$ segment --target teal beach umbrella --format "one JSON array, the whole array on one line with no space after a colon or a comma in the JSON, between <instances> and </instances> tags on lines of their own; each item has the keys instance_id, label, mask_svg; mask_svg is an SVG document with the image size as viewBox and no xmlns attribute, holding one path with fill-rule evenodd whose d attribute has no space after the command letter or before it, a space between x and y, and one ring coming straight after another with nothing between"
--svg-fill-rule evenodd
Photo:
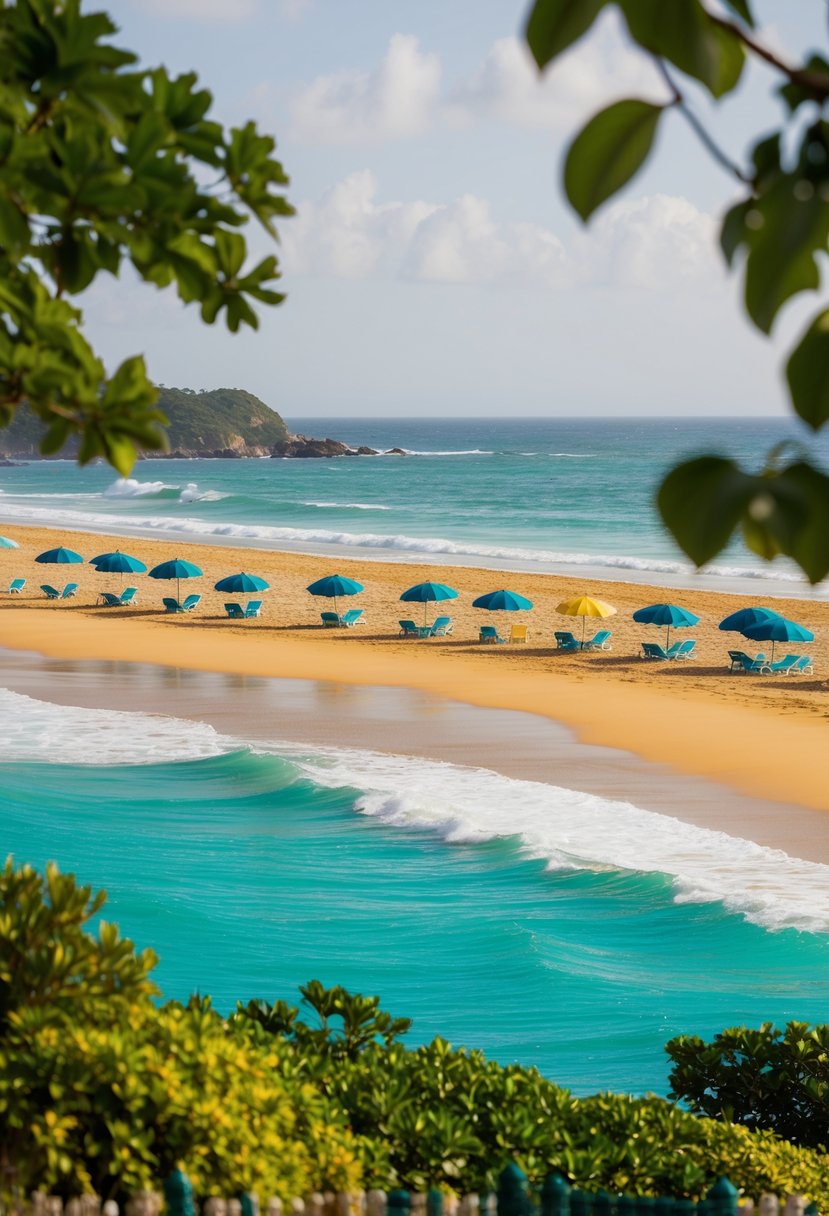
<instances>
[{"instance_id":1,"label":"teal beach umbrella","mask_svg":"<svg viewBox=\"0 0 829 1216\"><path fill-rule=\"evenodd\" d=\"M718 628L722 631L743 632L744 628L772 619L781 619L780 614L770 609L759 606L751 606L739 610L731 614L719 623Z\"/></svg>"},{"instance_id":2,"label":"teal beach umbrella","mask_svg":"<svg viewBox=\"0 0 829 1216\"><path fill-rule=\"evenodd\" d=\"M183 559L172 559L157 566L149 571L149 577L154 579L167 580L175 579L177 583L176 599L180 599L180 580L203 576L203 572L198 566Z\"/></svg>"},{"instance_id":3,"label":"teal beach umbrella","mask_svg":"<svg viewBox=\"0 0 829 1216\"><path fill-rule=\"evenodd\" d=\"M19 548L19 543L7 537L0 536L0 549L15 549Z\"/></svg>"},{"instance_id":4,"label":"teal beach umbrella","mask_svg":"<svg viewBox=\"0 0 829 1216\"><path fill-rule=\"evenodd\" d=\"M633 613L633 618L635 622L667 627L666 646L670 645L670 628L689 627L698 624L700 617L676 605L668 604L656 604L638 610Z\"/></svg>"},{"instance_id":5,"label":"teal beach umbrella","mask_svg":"<svg viewBox=\"0 0 829 1216\"><path fill-rule=\"evenodd\" d=\"M243 572L238 573L221 579L214 585L214 589L226 593L241 595L249 595L268 590L271 585L261 577Z\"/></svg>"},{"instance_id":6,"label":"teal beach umbrella","mask_svg":"<svg viewBox=\"0 0 829 1216\"><path fill-rule=\"evenodd\" d=\"M129 574L142 573L147 570L146 564L136 558L118 551L100 555L96 558L91 559L89 564L95 566L99 573L112 573Z\"/></svg>"},{"instance_id":7,"label":"teal beach umbrella","mask_svg":"<svg viewBox=\"0 0 829 1216\"><path fill-rule=\"evenodd\" d=\"M74 564L83 563L84 560L81 555L69 549L61 547L46 551L36 556L35 561L41 564Z\"/></svg>"},{"instance_id":8,"label":"teal beach umbrella","mask_svg":"<svg viewBox=\"0 0 829 1216\"><path fill-rule=\"evenodd\" d=\"M307 587L307 591L313 596L334 599L334 611L337 612L337 597L357 595L364 591L363 585L356 581L340 575L330 575L316 581Z\"/></svg>"},{"instance_id":9,"label":"teal beach umbrella","mask_svg":"<svg viewBox=\"0 0 829 1216\"><path fill-rule=\"evenodd\" d=\"M517 593L502 589L478 597L472 603L472 607L478 608L490 611L530 611L533 607L533 602Z\"/></svg>"},{"instance_id":10,"label":"teal beach umbrella","mask_svg":"<svg viewBox=\"0 0 829 1216\"><path fill-rule=\"evenodd\" d=\"M450 587L432 582L424 582L410 588L399 597L402 602L416 602L424 604L424 627L426 624L427 603L442 601L457 598L458 592Z\"/></svg>"},{"instance_id":11,"label":"teal beach umbrella","mask_svg":"<svg viewBox=\"0 0 829 1216\"><path fill-rule=\"evenodd\" d=\"M748 625L740 631L743 635L754 641L772 641L772 663L774 660L774 653L775 643L779 641L788 642L808 643L814 640L814 634L809 630L795 622L782 617L759 622L753 625Z\"/></svg>"}]
</instances>

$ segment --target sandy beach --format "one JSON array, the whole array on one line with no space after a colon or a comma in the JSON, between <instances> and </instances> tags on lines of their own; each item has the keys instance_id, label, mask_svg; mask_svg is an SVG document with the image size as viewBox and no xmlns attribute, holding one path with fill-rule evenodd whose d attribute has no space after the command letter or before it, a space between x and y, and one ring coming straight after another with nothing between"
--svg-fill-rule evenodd
<instances>
[{"instance_id":1,"label":"sandy beach","mask_svg":"<svg viewBox=\"0 0 829 1216\"><path fill-rule=\"evenodd\" d=\"M818 810L829 810L829 752L825 746L829 699L829 604L810 599L774 600L775 609L813 629L815 676L789 678L729 675L727 653L730 648L771 651L715 628L725 614L761 599L701 590L669 593L659 587L542 575L506 575L480 569L354 561L249 549L175 543L6 525L3 531L21 544L20 550L3 553L3 590L14 576L28 579L21 596L0 595L0 645L59 658L140 661L200 671L412 689L482 707L526 712L566 724L584 742L618 748L691 776L708 778L751 796ZM120 590L125 580L98 574L89 566L39 566L34 555L61 543L88 557L118 546L152 565L177 555L191 558L205 573L185 586L203 597L194 616L165 616L161 597L175 593L175 585L135 576L140 596L132 609L105 609L96 604L100 590ZM649 663L638 658L641 640L664 641L664 631L635 624L630 617L636 607L665 600L679 602L701 617L699 626L678 636L697 638L699 658L688 665ZM576 593L598 596L619 609L605 624L613 631L611 652L572 654L555 650L553 630L569 628L580 634L581 622L556 615L555 604ZM461 594L446 606L456 624L452 637L415 641L397 636L400 617L422 618L422 606L399 604L401 590L428 577L452 585ZM308 583L336 570L365 584L365 592L351 603L364 609L365 624L352 630L322 630L319 613L332 605L307 594ZM243 568L261 575L270 582L261 619L237 622L227 619L221 605L231 597L212 591L216 579ZM489 614L470 608L473 597L504 584L535 601L532 614ZM504 632L513 620L530 624L529 645L482 647L476 642L480 625L494 622ZM61 586L69 580L81 583L77 599L54 603L43 598L41 582ZM588 636L601 622L587 621Z\"/></svg>"}]
</instances>

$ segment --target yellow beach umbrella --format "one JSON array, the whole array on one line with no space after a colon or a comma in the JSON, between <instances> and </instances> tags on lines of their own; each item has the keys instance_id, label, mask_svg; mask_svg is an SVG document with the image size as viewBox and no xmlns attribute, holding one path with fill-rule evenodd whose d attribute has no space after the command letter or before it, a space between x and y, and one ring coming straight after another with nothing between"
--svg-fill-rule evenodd
<instances>
[{"instance_id":1,"label":"yellow beach umbrella","mask_svg":"<svg viewBox=\"0 0 829 1216\"><path fill-rule=\"evenodd\" d=\"M582 628L582 642L584 641L585 623L587 617L606 618L617 613L617 609L603 601L587 596L578 596L561 603L556 607L556 611L566 616L581 616L583 621Z\"/></svg>"}]
</instances>

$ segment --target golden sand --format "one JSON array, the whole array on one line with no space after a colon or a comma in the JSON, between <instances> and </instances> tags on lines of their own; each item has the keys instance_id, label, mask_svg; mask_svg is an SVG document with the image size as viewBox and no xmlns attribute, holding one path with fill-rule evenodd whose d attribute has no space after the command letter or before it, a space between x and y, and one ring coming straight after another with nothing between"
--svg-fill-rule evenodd
<instances>
[{"instance_id":1,"label":"golden sand","mask_svg":"<svg viewBox=\"0 0 829 1216\"><path fill-rule=\"evenodd\" d=\"M756 646L716 628L719 619L747 602L744 596L699 590L670 591L654 586L452 567L358 561L278 552L98 535L4 525L4 533L19 541L21 550L2 554L4 589L13 576L28 579L22 596L0 595L0 645L56 657L132 660L218 672L409 687L481 706L528 711L566 723L584 741L621 748L686 773L713 778L752 795L829 810L829 604L815 599L776 599L772 607L815 630L815 642L807 647L778 646L778 656L790 649L814 655L815 675L794 677L730 675L726 651L731 648L770 652L770 644ZM184 556L201 566L205 577L182 584L182 592L199 592L203 598L194 615L174 616L162 612L161 597L175 593L175 585L137 576L127 580L140 589L134 608L105 609L96 605L99 590L118 591L127 581L83 566L38 566L33 555L60 543L87 557L120 546L152 566L173 556ZM664 642L664 631L634 624L630 615L636 607L665 600L677 601L701 617L700 625L676 636L697 638L698 659L686 664L645 662L638 657L642 640ZM580 634L581 622L557 615L554 605L578 592L613 603L619 613L604 623L613 631L612 652L570 653L554 650L553 630L570 629ZM454 618L453 636L419 641L398 637L399 618L422 619L422 606L400 604L400 591L425 579L448 583L460 592L458 599L436 608ZM366 623L353 629L323 630L319 613L332 605L307 594L307 584L335 570L364 584L365 593L340 607L362 606ZM236 598L212 590L219 577L247 568L270 581L261 619L233 621L224 616L223 603ZM470 608L473 597L506 584L535 602L532 614L489 614ZM494 622L503 634L512 621L530 623L528 645L482 646L477 643L479 626ZM81 583L77 599L55 603L44 599L40 584L62 585L69 580ZM604 622L590 620L588 636Z\"/></svg>"}]
</instances>

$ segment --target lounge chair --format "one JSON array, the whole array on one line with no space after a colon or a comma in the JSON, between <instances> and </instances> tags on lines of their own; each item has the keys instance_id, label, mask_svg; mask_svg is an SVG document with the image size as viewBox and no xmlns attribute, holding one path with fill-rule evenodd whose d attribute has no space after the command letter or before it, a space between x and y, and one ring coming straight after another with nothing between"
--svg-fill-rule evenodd
<instances>
[{"instance_id":1,"label":"lounge chair","mask_svg":"<svg viewBox=\"0 0 829 1216\"><path fill-rule=\"evenodd\" d=\"M444 636L453 633L453 625L452 618L448 616L442 616L437 618L432 625L431 630L432 636Z\"/></svg>"},{"instance_id":2,"label":"lounge chair","mask_svg":"<svg viewBox=\"0 0 829 1216\"><path fill-rule=\"evenodd\" d=\"M78 583L68 583L64 588L61 594L61 599L75 598L78 588Z\"/></svg>"},{"instance_id":3,"label":"lounge chair","mask_svg":"<svg viewBox=\"0 0 829 1216\"><path fill-rule=\"evenodd\" d=\"M529 626L525 624L519 625L512 625L510 629L510 634L508 640L511 643L527 643L529 634Z\"/></svg>"},{"instance_id":4,"label":"lounge chair","mask_svg":"<svg viewBox=\"0 0 829 1216\"><path fill-rule=\"evenodd\" d=\"M121 606L126 606L132 604L135 600L138 593L138 589L133 587L129 587L123 590L119 598Z\"/></svg>"},{"instance_id":5,"label":"lounge chair","mask_svg":"<svg viewBox=\"0 0 829 1216\"><path fill-rule=\"evenodd\" d=\"M340 618L338 614L333 612L322 612L321 617L322 623L324 628L336 628L340 626Z\"/></svg>"},{"instance_id":6,"label":"lounge chair","mask_svg":"<svg viewBox=\"0 0 829 1216\"><path fill-rule=\"evenodd\" d=\"M248 603L244 611L244 617L247 619L259 617L261 613L262 601L251 600Z\"/></svg>"},{"instance_id":7,"label":"lounge chair","mask_svg":"<svg viewBox=\"0 0 829 1216\"><path fill-rule=\"evenodd\" d=\"M745 652L735 651L729 651L728 654L731 661L730 668L731 672L739 672L744 674L751 673L760 673L765 665L767 665L764 653L758 653L753 660Z\"/></svg>"},{"instance_id":8,"label":"lounge chair","mask_svg":"<svg viewBox=\"0 0 829 1216\"><path fill-rule=\"evenodd\" d=\"M659 660L666 661L670 660L672 656L666 651L662 645L655 643L641 642L642 650L641 658L649 660Z\"/></svg>"},{"instance_id":9,"label":"lounge chair","mask_svg":"<svg viewBox=\"0 0 829 1216\"><path fill-rule=\"evenodd\" d=\"M61 596L61 592L50 585L43 584L45 585L41 585L41 589L49 600L58 600Z\"/></svg>"},{"instance_id":10,"label":"lounge chair","mask_svg":"<svg viewBox=\"0 0 829 1216\"><path fill-rule=\"evenodd\" d=\"M26 578L15 578L10 584L8 590L11 594L20 593L26 585Z\"/></svg>"},{"instance_id":11,"label":"lounge chair","mask_svg":"<svg viewBox=\"0 0 829 1216\"><path fill-rule=\"evenodd\" d=\"M244 619L245 613L240 604L233 602L226 602L224 606L227 616L232 619Z\"/></svg>"},{"instance_id":12,"label":"lounge chair","mask_svg":"<svg viewBox=\"0 0 829 1216\"><path fill-rule=\"evenodd\" d=\"M680 661L692 660L696 657L696 639L687 639L679 643L675 643L670 649L668 653L671 658Z\"/></svg>"},{"instance_id":13,"label":"lounge chair","mask_svg":"<svg viewBox=\"0 0 829 1216\"><path fill-rule=\"evenodd\" d=\"M102 602L102 606L111 607L121 606L121 601L120 597L112 593L104 591L100 593L99 597Z\"/></svg>"},{"instance_id":14,"label":"lounge chair","mask_svg":"<svg viewBox=\"0 0 829 1216\"><path fill-rule=\"evenodd\" d=\"M612 649L609 640L612 635L611 630L600 630L590 639L585 641L582 645L582 649L587 650L601 650L608 651Z\"/></svg>"},{"instance_id":15,"label":"lounge chair","mask_svg":"<svg viewBox=\"0 0 829 1216\"><path fill-rule=\"evenodd\" d=\"M181 605L183 612L192 612L200 602L202 598L200 594L189 594Z\"/></svg>"},{"instance_id":16,"label":"lounge chair","mask_svg":"<svg viewBox=\"0 0 829 1216\"><path fill-rule=\"evenodd\" d=\"M400 636L420 638L420 629L412 620L399 620L400 632Z\"/></svg>"},{"instance_id":17,"label":"lounge chair","mask_svg":"<svg viewBox=\"0 0 829 1216\"><path fill-rule=\"evenodd\" d=\"M183 613L185 610L176 598L168 597L164 597L162 601L165 609L166 613Z\"/></svg>"},{"instance_id":18,"label":"lounge chair","mask_svg":"<svg viewBox=\"0 0 829 1216\"><path fill-rule=\"evenodd\" d=\"M364 609L350 609L340 616L340 624L345 627L352 627L358 624L364 624L363 615Z\"/></svg>"},{"instance_id":19,"label":"lounge chair","mask_svg":"<svg viewBox=\"0 0 829 1216\"><path fill-rule=\"evenodd\" d=\"M479 642L486 644L507 644L507 639L500 636L494 626L481 626L479 634Z\"/></svg>"},{"instance_id":20,"label":"lounge chair","mask_svg":"<svg viewBox=\"0 0 829 1216\"><path fill-rule=\"evenodd\" d=\"M581 649L581 644L571 632L561 631L556 631L554 635L556 642L556 649L571 651Z\"/></svg>"},{"instance_id":21,"label":"lounge chair","mask_svg":"<svg viewBox=\"0 0 829 1216\"><path fill-rule=\"evenodd\" d=\"M814 670L813 661L810 656L803 656L799 658L797 665L792 670L792 674L813 674Z\"/></svg>"},{"instance_id":22,"label":"lounge chair","mask_svg":"<svg viewBox=\"0 0 829 1216\"><path fill-rule=\"evenodd\" d=\"M782 674L791 673L800 661L800 656L789 654L774 663L769 663L764 665L761 670L763 674Z\"/></svg>"}]
</instances>

